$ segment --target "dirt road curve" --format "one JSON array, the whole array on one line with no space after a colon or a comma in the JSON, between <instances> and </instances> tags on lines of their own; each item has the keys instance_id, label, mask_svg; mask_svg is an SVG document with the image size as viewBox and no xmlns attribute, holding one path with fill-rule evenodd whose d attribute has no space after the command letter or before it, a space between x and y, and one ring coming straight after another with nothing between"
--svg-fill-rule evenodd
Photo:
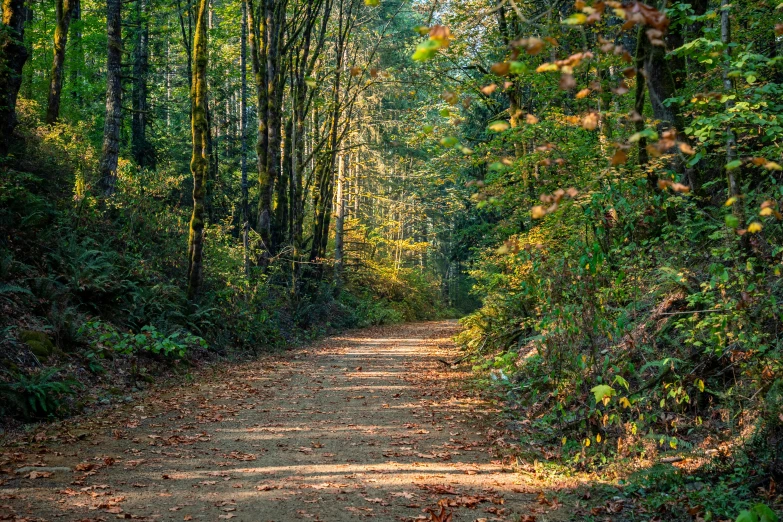
<instances>
[{"instance_id":1,"label":"dirt road curve","mask_svg":"<svg viewBox=\"0 0 783 522\"><path fill-rule=\"evenodd\" d=\"M373 520L383 521L440 520L424 510L440 511L438 503L449 505L455 521L550 521L567 519L566 509L547 506L516 474L506 471L486 445L486 431L475 421L482 404L457 391L457 374L436 361L458 357L450 338L457 328L454 322L433 322L367 330L332 338L309 347L198 377L192 382L49 432L25 446L3 448L0 482L0 520L91 521L125 519L150 520L324 521Z\"/></svg>"}]
</instances>

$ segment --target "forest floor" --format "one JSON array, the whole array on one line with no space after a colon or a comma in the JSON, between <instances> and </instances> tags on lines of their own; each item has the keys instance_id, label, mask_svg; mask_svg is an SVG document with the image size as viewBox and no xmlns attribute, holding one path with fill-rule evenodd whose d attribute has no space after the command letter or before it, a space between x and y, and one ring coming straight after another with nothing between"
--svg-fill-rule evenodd
<instances>
[{"instance_id":1,"label":"forest floor","mask_svg":"<svg viewBox=\"0 0 783 522\"><path fill-rule=\"evenodd\" d=\"M450 340L458 328L457 322L431 322L355 331L279 355L264 356L253 362L197 372L189 381L167 389L156 389L137 401L42 429L0 449L0 520L68 520L91 521L119 519L155 520L328 521L372 519L382 521L442 520L438 515L453 511L453 521L566 521L574 512L553 485L513 470L497 444L499 419L492 406L464 389L465 375L438 362L457 359L459 352Z\"/></svg>"}]
</instances>

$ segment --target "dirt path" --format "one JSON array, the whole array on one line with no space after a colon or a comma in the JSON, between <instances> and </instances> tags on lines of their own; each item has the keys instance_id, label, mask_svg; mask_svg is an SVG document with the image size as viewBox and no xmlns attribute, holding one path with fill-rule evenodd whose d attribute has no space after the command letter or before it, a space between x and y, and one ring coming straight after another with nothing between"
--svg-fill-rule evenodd
<instances>
[{"instance_id":1,"label":"dirt path","mask_svg":"<svg viewBox=\"0 0 783 522\"><path fill-rule=\"evenodd\" d=\"M487 444L487 433L471 418L482 406L456 390L456 375L436 360L457 358L456 350L449 339L455 332L455 322L432 322L369 330L332 338L307 348L232 368L87 419L22 446L4 448L0 473L0 520L110 520L120 518L145 520L332 521L369 519L382 521L439 520L423 510L447 503L456 521L547 521L567 519L565 511L539 502L534 489L504 467Z\"/></svg>"}]
</instances>

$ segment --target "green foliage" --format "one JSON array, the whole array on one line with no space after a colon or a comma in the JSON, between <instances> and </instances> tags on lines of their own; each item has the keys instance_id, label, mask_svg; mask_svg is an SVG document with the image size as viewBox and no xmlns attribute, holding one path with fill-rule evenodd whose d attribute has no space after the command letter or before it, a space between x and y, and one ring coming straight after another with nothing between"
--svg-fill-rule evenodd
<instances>
[{"instance_id":1,"label":"green foliage","mask_svg":"<svg viewBox=\"0 0 783 522\"><path fill-rule=\"evenodd\" d=\"M12 415L27 420L57 416L63 414L67 409L65 401L66 397L75 393L80 384L72 379L57 379L57 375L61 373L61 369L54 367L27 374L16 372L6 373L6 382L0 382L0 410L5 414Z\"/></svg>"},{"instance_id":2,"label":"green foliage","mask_svg":"<svg viewBox=\"0 0 783 522\"><path fill-rule=\"evenodd\" d=\"M96 321L87 321L80 330L81 334L93 340L100 345L115 352L126 355L142 353L161 355L167 358L182 358L186 356L189 350L196 347L207 348L207 344L205 340L186 331L179 331L166 335L160 332L153 326L148 325L141 328L139 333L127 333L119 332L110 325Z\"/></svg>"},{"instance_id":3,"label":"green foliage","mask_svg":"<svg viewBox=\"0 0 783 522\"><path fill-rule=\"evenodd\" d=\"M779 519L777 515L765 504L757 504L750 510L745 510L740 513L736 519L736 522L777 522Z\"/></svg>"}]
</instances>

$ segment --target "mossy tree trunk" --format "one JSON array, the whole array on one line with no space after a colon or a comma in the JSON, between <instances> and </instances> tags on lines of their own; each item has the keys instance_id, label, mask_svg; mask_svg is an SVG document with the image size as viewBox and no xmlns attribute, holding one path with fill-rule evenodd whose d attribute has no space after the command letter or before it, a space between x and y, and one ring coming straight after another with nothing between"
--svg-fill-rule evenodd
<instances>
[{"instance_id":1,"label":"mossy tree trunk","mask_svg":"<svg viewBox=\"0 0 783 522\"><path fill-rule=\"evenodd\" d=\"M285 25L283 2L276 0L265 0L266 54L266 131L267 135L266 152L266 165L264 171L259 174L259 198L258 231L261 237L265 254L268 258L274 251L272 233L273 203L274 186L280 171L281 125L280 71L280 41Z\"/></svg>"},{"instance_id":2,"label":"mossy tree trunk","mask_svg":"<svg viewBox=\"0 0 783 522\"><path fill-rule=\"evenodd\" d=\"M121 75L122 40L121 31L121 0L107 0L107 30L108 40L107 63L107 83L106 112L102 150L99 174L99 187L104 194L108 196L114 193L116 183L121 122L121 100L122 96Z\"/></svg>"},{"instance_id":3,"label":"mossy tree trunk","mask_svg":"<svg viewBox=\"0 0 783 522\"><path fill-rule=\"evenodd\" d=\"M22 71L28 55L24 40L24 25L27 14L24 0L3 0L2 26L0 26L0 155L6 154L11 144L17 121L15 108L17 98L22 82Z\"/></svg>"},{"instance_id":4,"label":"mossy tree trunk","mask_svg":"<svg viewBox=\"0 0 783 522\"><path fill-rule=\"evenodd\" d=\"M56 122L59 117L64 74L65 57L68 34L72 16L76 2L75 0L56 0L55 4L56 12L56 23L54 35L53 50L53 57L50 80L50 85L48 97L48 103L45 121L49 124Z\"/></svg>"},{"instance_id":5,"label":"mossy tree trunk","mask_svg":"<svg viewBox=\"0 0 783 522\"><path fill-rule=\"evenodd\" d=\"M266 30L265 17L260 15L254 4L253 0L246 0L246 5L249 29L248 36L251 58L251 62L256 93L257 112L258 116L256 149L257 157L257 173L261 199L268 184L267 153L268 136L267 131L267 91L265 87L266 69ZM256 224L256 230L262 237L262 241L267 241L262 233L266 223L262 223L262 218L259 205L259 214ZM265 0L261 0L260 5L263 8Z\"/></svg>"},{"instance_id":6,"label":"mossy tree trunk","mask_svg":"<svg viewBox=\"0 0 783 522\"><path fill-rule=\"evenodd\" d=\"M192 120L192 147L191 170L193 178L193 209L190 226L188 253L188 297L193 300L199 293L202 281L205 207L207 181L209 169L207 103L207 64L208 60L207 47L206 17L208 6L208 0L199 0L193 48L193 76L191 84Z\"/></svg>"}]
</instances>

